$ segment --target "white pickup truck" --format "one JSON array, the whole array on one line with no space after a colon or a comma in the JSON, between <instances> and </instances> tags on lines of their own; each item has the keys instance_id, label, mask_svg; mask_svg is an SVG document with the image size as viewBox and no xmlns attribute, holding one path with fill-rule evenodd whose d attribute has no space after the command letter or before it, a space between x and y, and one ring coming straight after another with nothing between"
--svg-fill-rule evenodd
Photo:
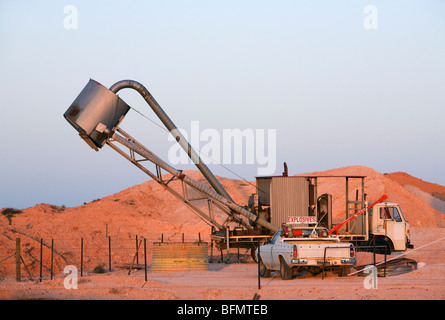
<instances>
[{"instance_id":1,"label":"white pickup truck","mask_svg":"<svg viewBox=\"0 0 445 320\"><path fill-rule=\"evenodd\" d=\"M328 230L324 228L318 228L284 226L273 237L270 242L257 248L256 253L260 265L259 272L261 277L269 277L272 271L280 271L281 279L286 280L291 279L293 275L305 271L307 271L314 275L327 270L338 272L339 276L345 276L349 274L349 270L355 263L355 247L350 243L340 242L338 236L328 235Z\"/></svg>"}]
</instances>

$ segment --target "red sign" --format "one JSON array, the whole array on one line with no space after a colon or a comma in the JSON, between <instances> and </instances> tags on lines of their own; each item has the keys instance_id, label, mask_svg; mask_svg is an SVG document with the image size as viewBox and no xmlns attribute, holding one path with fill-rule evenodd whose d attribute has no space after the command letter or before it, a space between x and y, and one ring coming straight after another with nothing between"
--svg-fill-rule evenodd
<instances>
[{"instance_id":1,"label":"red sign","mask_svg":"<svg viewBox=\"0 0 445 320\"><path fill-rule=\"evenodd\" d=\"M315 216L295 216L291 217L288 217L288 223L299 224L312 224L317 223L316 218Z\"/></svg>"}]
</instances>

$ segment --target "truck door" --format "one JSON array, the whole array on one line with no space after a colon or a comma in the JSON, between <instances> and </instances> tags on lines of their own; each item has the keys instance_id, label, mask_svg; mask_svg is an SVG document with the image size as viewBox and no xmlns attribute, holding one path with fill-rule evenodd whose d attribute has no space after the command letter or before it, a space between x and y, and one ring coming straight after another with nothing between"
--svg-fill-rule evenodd
<instances>
[{"instance_id":1,"label":"truck door","mask_svg":"<svg viewBox=\"0 0 445 320\"><path fill-rule=\"evenodd\" d=\"M268 269L272 269L273 265L272 254L272 249L278 238L279 238L280 232L277 232L269 243L265 245L261 246L261 255L263 262Z\"/></svg>"},{"instance_id":2,"label":"truck door","mask_svg":"<svg viewBox=\"0 0 445 320\"><path fill-rule=\"evenodd\" d=\"M380 217L383 221L384 225L385 233L388 238L390 238L393 243L395 251L406 250L405 223L397 207L391 206L386 206L384 207L380 207Z\"/></svg>"},{"instance_id":3,"label":"truck door","mask_svg":"<svg viewBox=\"0 0 445 320\"><path fill-rule=\"evenodd\" d=\"M283 250L282 244L280 241L281 237L278 237L276 241L272 247L271 253L272 263L275 268L275 269L280 268L280 261L279 257Z\"/></svg>"}]
</instances>

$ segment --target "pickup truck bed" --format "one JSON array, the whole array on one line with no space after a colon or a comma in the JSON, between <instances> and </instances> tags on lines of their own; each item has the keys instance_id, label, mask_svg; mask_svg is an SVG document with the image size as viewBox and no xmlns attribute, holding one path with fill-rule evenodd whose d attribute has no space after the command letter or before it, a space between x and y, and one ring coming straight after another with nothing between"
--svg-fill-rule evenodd
<instances>
[{"instance_id":1,"label":"pickup truck bed","mask_svg":"<svg viewBox=\"0 0 445 320\"><path fill-rule=\"evenodd\" d=\"M353 245L349 243L341 242L337 236L324 236L326 233L311 231L309 236L304 236L302 231L300 237L290 236L281 230L274 235L270 242L258 248L256 252L257 256L259 251L260 267L260 275L264 277L268 277L272 271L280 271L281 278L284 280L291 279L293 275L305 271L315 274L319 273L323 270L330 270L336 272L341 276L349 275L349 270L355 263L355 250Z\"/></svg>"}]
</instances>

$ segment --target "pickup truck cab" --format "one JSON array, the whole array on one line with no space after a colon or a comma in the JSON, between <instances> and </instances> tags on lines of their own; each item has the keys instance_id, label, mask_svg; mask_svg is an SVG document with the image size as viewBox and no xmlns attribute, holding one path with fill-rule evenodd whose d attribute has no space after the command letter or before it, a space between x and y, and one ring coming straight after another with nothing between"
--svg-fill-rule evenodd
<instances>
[{"instance_id":1,"label":"pickup truck cab","mask_svg":"<svg viewBox=\"0 0 445 320\"><path fill-rule=\"evenodd\" d=\"M307 271L314 275L326 270L338 272L339 276L345 276L349 274L349 270L355 263L355 249L352 243L341 242L338 236L328 235L328 230L325 228L318 228L285 226L277 232L276 232L271 241L261 246L255 251L260 265L259 271L261 277L269 277L272 271L279 271L282 279L285 280L291 279L293 275L305 271Z\"/></svg>"}]
</instances>

